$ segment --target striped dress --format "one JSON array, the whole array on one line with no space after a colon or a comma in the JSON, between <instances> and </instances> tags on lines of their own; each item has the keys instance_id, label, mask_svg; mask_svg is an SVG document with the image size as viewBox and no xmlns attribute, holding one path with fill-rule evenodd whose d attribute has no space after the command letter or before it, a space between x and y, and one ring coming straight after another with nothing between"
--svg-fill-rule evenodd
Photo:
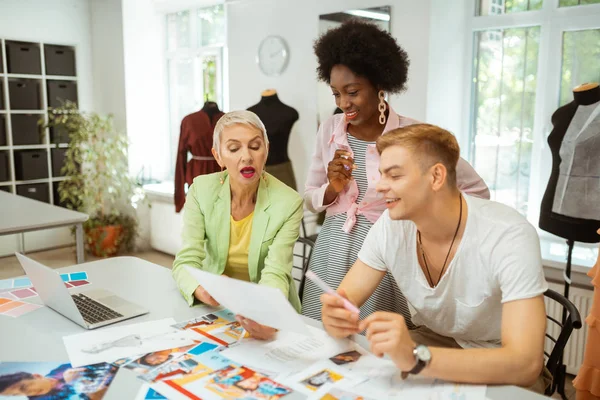
<instances>
[{"instance_id":1,"label":"striped dress","mask_svg":"<svg viewBox=\"0 0 600 400\"><path fill-rule=\"evenodd\" d=\"M356 260L359 252L370 228L373 224L362 215L358 214L356 223L349 233L345 233L342 228L346 220L346 213L331 216L327 216L317 239L316 245L310 263L309 268L331 287L337 289L344 277ZM387 273L376 290L361 308L360 319L364 318L376 311L386 311L398 313L404 316L410 329L414 327L411 322L410 313L406 300L391 274ZM357 167L353 172L353 176L357 184L359 192L358 203L362 200L367 189L368 185L365 159L368 145L372 143L360 140L348 134L348 142L354 154L354 162ZM304 288L302 310L303 315L314 319L321 320L321 306L320 297L322 290L307 278Z\"/></svg>"}]
</instances>

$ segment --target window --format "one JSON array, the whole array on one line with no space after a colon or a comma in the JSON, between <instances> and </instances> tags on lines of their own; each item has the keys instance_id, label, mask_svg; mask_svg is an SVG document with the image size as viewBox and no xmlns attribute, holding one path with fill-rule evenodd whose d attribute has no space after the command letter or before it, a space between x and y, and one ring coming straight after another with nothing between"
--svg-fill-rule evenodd
<instances>
[{"instance_id":1,"label":"window","mask_svg":"<svg viewBox=\"0 0 600 400\"><path fill-rule=\"evenodd\" d=\"M542 8L542 0L479 0L476 14L480 16L487 15L493 15L506 14L524 11L538 10Z\"/></svg>"},{"instance_id":2,"label":"window","mask_svg":"<svg viewBox=\"0 0 600 400\"><path fill-rule=\"evenodd\" d=\"M571 101L572 97L571 89L580 84L586 82L600 82L600 29L590 29L564 32L562 40L561 86L560 93L560 105L564 105Z\"/></svg>"},{"instance_id":3,"label":"window","mask_svg":"<svg viewBox=\"0 0 600 400\"><path fill-rule=\"evenodd\" d=\"M475 69L474 139L472 161L476 169L491 189L494 199L510 205L526 215L528 197L536 92L536 73L538 62L540 31L539 27L478 31L475 36L476 46Z\"/></svg>"},{"instance_id":4,"label":"window","mask_svg":"<svg viewBox=\"0 0 600 400\"><path fill-rule=\"evenodd\" d=\"M474 0L475 12L470 24L473 41L473 53L469 126L470 130L468 157L490 188L492 199L510 205L526 216L534 226L538 226L540 203L545 191L552 166L552 158L547 143L547 138L552 128L551 117L557 108L573 100L573 88L587 82L600 82L600 0ZM593 263L596 250L584 254L592 254L589 259Z\"/></svg>"},{"instance_id":5,"label":"window","mask_svg":"<svg viewBox=\"0 0 600 400\"><path fill-rule=\"evenodd\" d=\"M560 0L559 5L561 7L566 7L584 5L592 4L596 4L600 3L600 0Z\"/></svg>"},{"instance_id":6,"label":"window","mask_svg":"<svg viewBox=\"0 0 600 400\"><path fill-rule=\"evenodd\" d=\"M223 110L223 52L225 40L225 16L223 4L217 6L168 14L166 20L167 47L166 51L168 79L169 115L170 139L171 171L173 177L179 138L181 120L187 115L202 108L205 101L215 101Z\"/></svg>"}]
</instances>

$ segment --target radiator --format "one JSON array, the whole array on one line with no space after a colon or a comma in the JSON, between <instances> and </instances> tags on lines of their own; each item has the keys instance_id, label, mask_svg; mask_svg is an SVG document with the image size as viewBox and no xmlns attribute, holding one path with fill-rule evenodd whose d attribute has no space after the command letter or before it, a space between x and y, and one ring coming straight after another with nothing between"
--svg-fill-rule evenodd
<instances>
[{"instance_id":1,"label":"radiator","mask_svg":"<svg viewBox=\"0 0 600 400\"><path fill-rule=\"evenodd\" d=\"M565 348L564 357L567 373L576 375L583 361L588 328L584 321L582 329L574 330ZM570 287L569 298L580 312L583 322L589 314L591 309L593 297L593 291L574 287ZM552 300L545 298L546 314L561 322L563 308L560 304ZM561 329L554 323L548 320L547 332L550 336L557 338ZM549 283L549 288L559 293L564 294L564 284ZM546 338L545 347L545 351L550 353L553 345L553 342Z\"/></svg>"}]
</instances>

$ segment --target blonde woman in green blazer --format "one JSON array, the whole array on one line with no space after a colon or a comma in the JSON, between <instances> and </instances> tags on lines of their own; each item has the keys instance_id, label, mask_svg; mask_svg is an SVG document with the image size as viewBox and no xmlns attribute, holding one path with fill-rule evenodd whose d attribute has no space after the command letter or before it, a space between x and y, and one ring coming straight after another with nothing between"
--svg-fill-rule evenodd
<instances>
[{"instance_id":1,"label":"blonde woman in green blazer","mask_svg":"<svg viewBox=\"0 0 600 400\"><path fill-rule=\"evenodd\" d=\"M299 229L303 213L303 201L298 193L264 171L269 146L265 128L257 115L249 111L234 111L224 115L217 123L214 130L212 154L224 171L196 177L188 191L184 208L183 247L177 254L172 271L173 276L185 300L191 305L196 301L211 305L219 305L197 282L183 266L189 266L213 273L244 280L279 289L288 299L293 307L299 312L301 305L292 276L293 248L299 234ZM275 330L239 316L238 320L254 338L267 339L273 336Z\"/></svg>"}]
</instances>

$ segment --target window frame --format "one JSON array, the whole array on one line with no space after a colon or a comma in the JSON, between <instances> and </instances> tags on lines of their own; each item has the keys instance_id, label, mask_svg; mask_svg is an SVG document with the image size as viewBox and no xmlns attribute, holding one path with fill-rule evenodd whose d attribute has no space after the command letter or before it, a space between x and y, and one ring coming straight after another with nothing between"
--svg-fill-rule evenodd
<instances>
[{"instance_id":1,"label":"window frame","mask_svg":"<svg viewBox=\"0 0 600 400\"><path fill-rule=\"evenodd\" d=\"M475 34L480 31L536 26L540 26L540 41L538 58L535 109L532 137L533 137L527 219L536 227L538 227L540 204L546 188L552 166L552 156L548 148L547 139L552 129L551 116L560 105L560 95L562 60L562 34L566 31L575 31L591 29L600 29L600 4L559 7L559 0L544 0L541 10L527 11L497 15L476 16L480 0L473 0L466 33L466 56L468 61L464 79L469 83L467 104L463 126L468 127L467 143L468 147L467 158L471 161L474 156L475 133L474 104L476 96L476 90L473 80L475 76L474 58L477 53ZM563 239L537 228L542 241L553 243L559 242L564 243ZM597 245L577 243L577 247L597 249ZM588 264L588 260L578 260L574 258L573 263Z\"/></svg>"},{"instance_id":2,"label":"window frame","mask_svg":"<svg viewBox=\"0 0 600 400\"><path fill-rule=\"evenodd\" d=\"M226 67L227 17L227 7L223 4L215 4L207 6L188 8L177 10L170 10L163 15L165 26L164 31L165 43L163 56L164 66L166 73L166 83L164 92L167 100L168 114L169 153L170 165L168 171L169 179L173 181L175 172L175 165L177 154L177 143L173 149L174 135L179 136L179 128L181 121L176 122L172 121L174 114L174 106L171 101L171 77L170 62L181 60L192 60L194 67L193 71L194 77L194 91L198 86L198 82L202 82L202 70L196 66L198 61L204 57L215 57L217 65L216 70L217 92L217 98L209 100L216 102L221 110L226 109L228 101L226 89L227 83ZM223 7L224 21L224 42L203 46L199 43L198 30L199 30L198 11L202 9L214 7L219 5ZM167 19L169 15L188 11L190 16L189 48L173 49L168 49L168 24Z\"/></svg>"}]
</instances>

